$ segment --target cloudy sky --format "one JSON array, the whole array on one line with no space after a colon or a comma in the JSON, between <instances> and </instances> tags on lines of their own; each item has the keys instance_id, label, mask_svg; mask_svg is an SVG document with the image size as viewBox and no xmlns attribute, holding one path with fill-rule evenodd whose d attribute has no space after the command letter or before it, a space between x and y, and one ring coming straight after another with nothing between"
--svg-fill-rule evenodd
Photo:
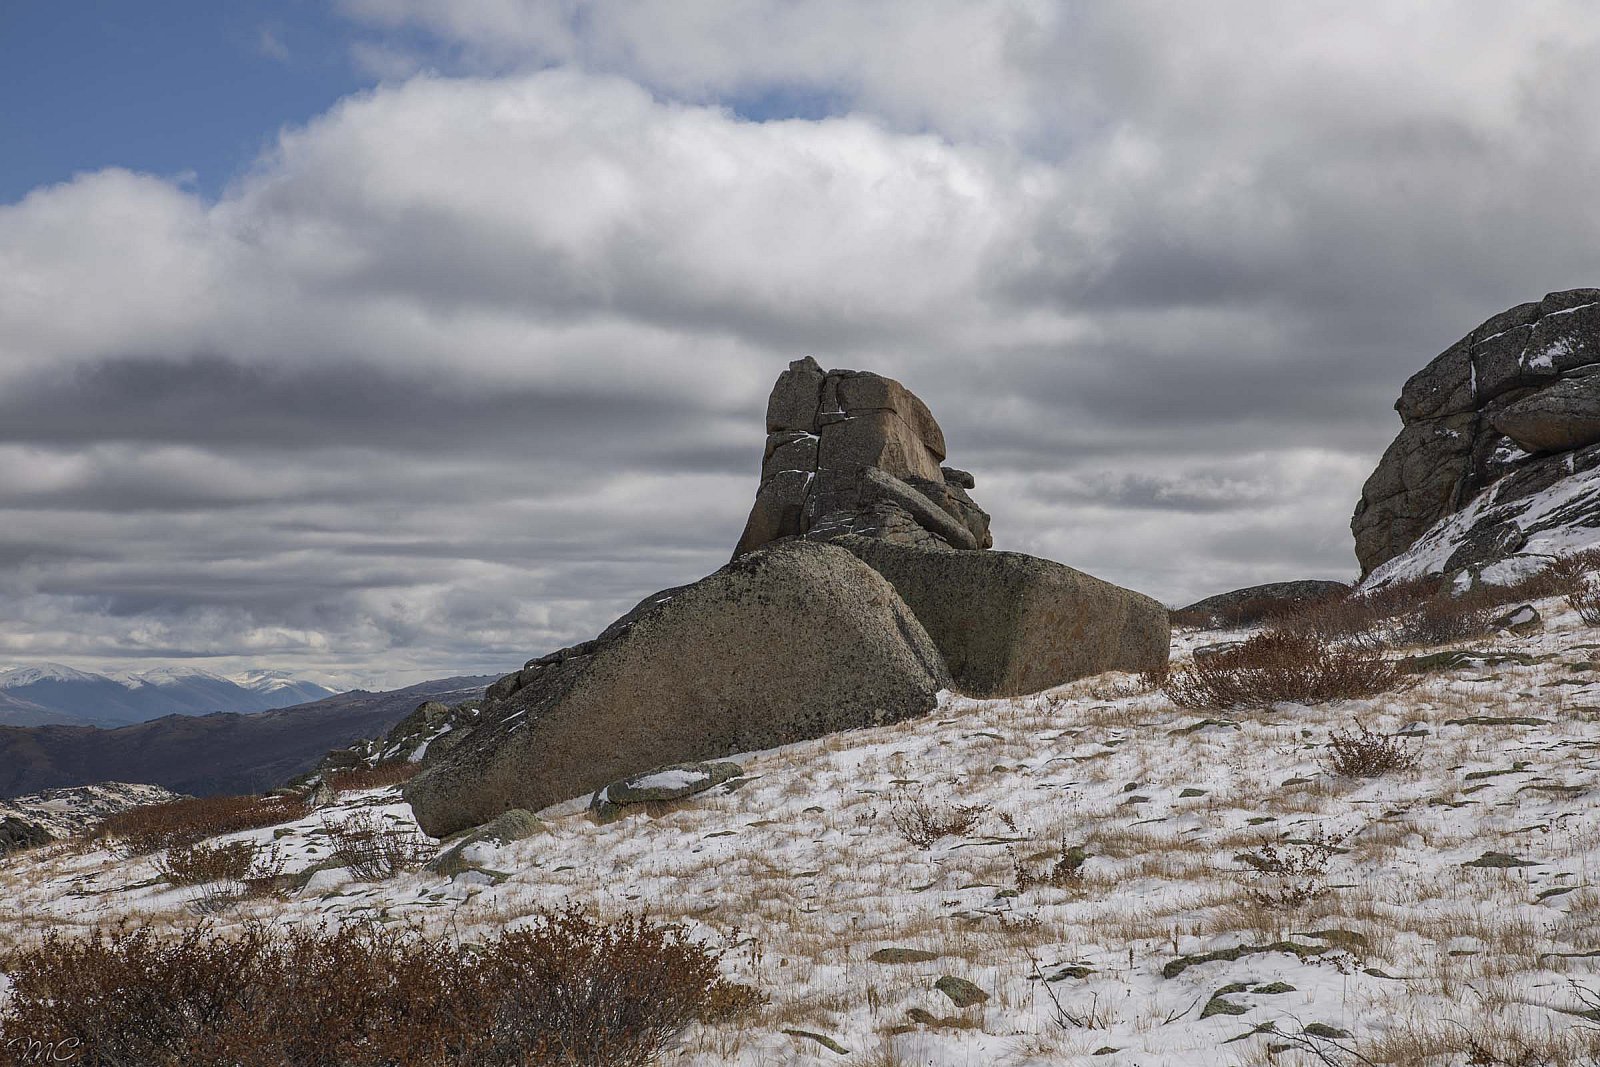
<instances>
[{"instance_id":1,"label":"cloudy sky","mask_svg":"<svg viewBox=\"0 0 1600 1067\"><path fill-rule=\"evenodd\" d=\"M996 547L1046 555L1174 603L1260 580L1355 573L1348 520L1362 481L1399 425L1391 406L1402 380L1487 315L1550 290L1600 284L1600 15L1587 3L1050 2L1046 0L246 0L225 4L17 1L0 12L0 664L275 666L394 685L456 671L496 671L593 632L648 591L697 578L724 562L741 529L759 474L764 396L778 370L798 356L898 377L928 402L993 521Z\"/></svg>"}]
</instances>

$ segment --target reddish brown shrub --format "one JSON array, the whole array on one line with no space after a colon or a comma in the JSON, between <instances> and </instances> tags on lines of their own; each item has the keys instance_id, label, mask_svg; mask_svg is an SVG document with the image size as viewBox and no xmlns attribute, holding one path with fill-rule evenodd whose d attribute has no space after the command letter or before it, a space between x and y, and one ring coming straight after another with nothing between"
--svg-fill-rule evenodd
<instances>
[{"instance_id":1,"label":"reddish brown shrub","mask_svg":"<svg viewBox=\"0 0 1600 1067\"><path fill-rule=\"evenodd\" d=\"M760 996L721 977L718 954L691 940L682 927L657 925L636 916L608 926L571 909L536 916L533 923L469 952L413 933L369 925L326 930L276 932L257 926L225 939L204 925L175 941L161 941L147 928L70 940L55 934L4 961L14 987L0 1017L0 1064L21 1064L37 1047L71 1051L72 1062L93 1067L227 1065L238 1067L411 1067L543 1065L581 1067L640 1067L651 1062L677 1033L696 1019L750 1008Z\"/></svg>"},{"instance_id":2,"label":"reddish brown shrub","mask_svg":"<svg viewBox=\"0 0 1600 1067\"><path fill-rule=\"evenodd\" d=\"M335 793L387 787L406 783L420 771L420 764L407 761L396 761L369 767L361 767L332 772L325 776L328 785Z\"/></svg>"},{"instance_id":3,"label":"reddish brown shrub","mask_svg":"<svg viewBox=\"0 0 1600 1067\"><path fill-rule=\"evenodd\" d=\"M290 821L304 814L303 804L293 798L258 796L215 796L185 799L130 809L104 819L95 830L95 837L107 841L110 847L126 854L147 854L166 848L186 846L221 834L275 825Z\"/></svg>"},{"instance_id":4,"label":"reddish brown shrub","mask_svg":"<svg viewBox=\"0 0 1600 1067\"><path fill-rule=\"evenodd\" d=\"M1419 762L1419 757L1406 740L1397 737L1375 733L1358 723L1355 731L1333 731L1330 736L1327 766L1332 773L1350 777L1372 778L1415 768Z\"/></svg>"},{"instance_id":5,"label":"reddish brown shrub","mask_svg":"<svg viewBox=\"0 0 1600 1067\"><path fill-rule=\"evenodd\" d=\"M1205 708L1261 707L1280 702L1316 703L1368 696L1394 688L1407 680L1395 664L1375 653L1350 646L1335 646L1308 632L1266 631L1239 645L1170 673L1163 688L1168 697L1181 706Z\"/></svg>"},{"instance_id":6,"label":"reddish brown shrub","mask_svg":"<svg viewBox=\"0 0 1600 1067\"><path fill-rule=\"evenodd\" d=\"M322 825L327 835L333 862L349 869L356 878L366 881L376 881L386 879L406 870L419 868L433 856L433 844L410 826L383 826L367 812L360 812L337 821L324 818Z\"/></svg>"}]
</instances>

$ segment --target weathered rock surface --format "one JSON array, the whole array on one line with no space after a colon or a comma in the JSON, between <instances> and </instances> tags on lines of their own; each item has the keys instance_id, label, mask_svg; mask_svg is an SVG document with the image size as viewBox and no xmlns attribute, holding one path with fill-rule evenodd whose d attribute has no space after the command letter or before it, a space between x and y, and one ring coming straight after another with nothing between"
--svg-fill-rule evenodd
<instances>
[{"instance_id":1,"label":"weathered rock surface","mask_svg":"<svg viewBox=\"0 0 1600 1067\"><path fill-rule=\"evenodd\" d=\"M1214 595L1178 609L1176 614L1193 619L1205 618L1210 620L1210 625L1233 626L1249 625L1303 605L1347 594L1352 588L1348 583L1326 580L1302 579L1256 585Z\"/></svg>"},{"instance_id":2,"label":"weathered rock surface","mask_svg":"<svg viewBox=\"0 0 1600 1067\"><path fill-rule=\"evenodd\" d=\"M792 363L780 376L769 398L766 423L768 434L756 500L734 558L779 538L806 534L829 535L852 533L930 547L980 549L990 547L989 518L966 494L975 484L970 473L940 466L947 452L943 432L924 403L898 382L874 373L843 370L825 371L810 357Z\"/></svg>"},{"instance_id":3,"label":"weathered rock surface","mask_svg":"<svg viewBox=\"0 0 1600 1067\"><path fill-rule=\"evenodd\" d=\"M791 538L751 553L666 598L652 597L594 641L537 661L499 683L478 724L459 745L408 783L405 792L424 831L436 836L485 822L511 807L535 810L665 762L702 761L927 713L951 680L932 640L885 579L841 547Z\"/></svg>"},{"instance_id":4,"label":"weathered rock surface","mask_svg":"<svg viewBox=\"0 0 1600 1067\"><path fill-rule=\"evenodd\" d=\"M1492 525L1510 522L1516 527L1484 535L1450 570L1490 564L1521 547L1508 547L1533 532L1503 508L1489 516L1499 506L1529 497L1556 482L1593 461L1585 454L1600 443L1600 289L1578 289L1549 294L1540 301L1521 304L1488 319L1407 381L1395 406L1405 425L1366 484L1351 524L1364 577L1412 548L1442 520L1482 501L1492 488L1494 499L1481 509ZM1558 520L1570 524L1576 516L1570 514Z\"/></svg>"},{"instance_id":5,"label":"weathered rock surface","mask_svg":"<svg viewBox=\"0 0 1600 1067\"><path fill-rule=\"evenodd\" d=\"M1157 601L1054 562L1018 553L940 551L851 534L836 540L889 580L941 651L959 690L976 696L1005 696L1036 692L1069 680L1111 670L1137 671L1158 668L1167 662L1170 644L1168 613Z\"/></svg>"}]
</instances>

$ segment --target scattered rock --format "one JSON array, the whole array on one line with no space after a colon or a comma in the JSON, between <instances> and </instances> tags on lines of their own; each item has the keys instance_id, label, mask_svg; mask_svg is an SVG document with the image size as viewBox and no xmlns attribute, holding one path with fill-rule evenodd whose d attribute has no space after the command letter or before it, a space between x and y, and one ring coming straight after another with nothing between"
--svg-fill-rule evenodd
<instances>
[{"instance_id":1,"label":"scattered rock","mask_svg":"<svg viewBox=\"0 0 1600 1067\"><path fill-rule=\"evenodd\" d=\"M1212 962L1226 961L1231 963L1248 955L1280 952L1294 955L1300 959L1326 954L1331 949L1285 941L1280 941L1258 946L1244 945L1208 953L1180 957L1168 962L1162 969L1163 978L1173 979L1190 967Z\"/></svg>"},{"instance_id":2,"label":"scattered rock","mask_svg":"<svg viewBox=\"0 0 1600 1067\"><path fill-rule=\"evenodd\" d=\"M957 1008L965 1008L984 1003L989 999L989 994L970 981L958 977L946 975L940 978L935 984L934 988L943 993Z\"/></svg>"},{"instance_id":3,"label":"scattered rock","mask_svg":"<svg viewBox=\"0 0 1600 1067\"><path fill-rule=\"evenodd\" d=\"M484 872L499 880L499 872L491 872L467 859L465 853L471 846L486 842L501 845L527 838L545 830L545 824L527 809L513 809L502 813L487 823L463 835L446 851L428 865L427 869L450 878L469 871Z\"/></svg>"},{"instance_id":4,"label":"scattered rock","mask_svg":"<svg viewBox=\"0 0 1600 1067\"><path fill-rule=\"evenodd\" d=\"M742 776L743 770L738 763L722 761L706 763L682 763L631 776L612 783L596 791L590 802L590 810L605 823L619 817L626 806L674 801L698 794Z\"/></svg>"},{"instance_id":5,"label":"scattered rock","mask_svg":"<svg viewBox=\"0 0 1600 1067\"><path fill-rule=\"evenodd\" d=\"M1490 625L1495 631L1511 631L1515 633L1527 633L1538 629L1543 621L1540 613L1530 604L1523 604L1492 619Z\"/></svg>"},{"instance_id":6,"label":"scattered rock","mask_svg":"<svg viewBox=\"0 0 1600 1067\"><path fill-rule=\"evenodd\" d=\"M919 949L896 947L890 947L877 950L868 957L870 962L882 964L913 964L931 962L939 958L939 953Z\"/></svg>"},{"instance_id":7,"label":"scattered rock","mask_svg":"<svg viewBox=\"0 0 1600 1067\"><path fill-rule=\"evenodd\" d=\"M1536 862L1522 860L1505 853L1493 851L1487 851L1480 858L1463 864L1463 867L1497 869L1504 869L1539 866Z\"/></svg>"},{"instance_id":8,"label":"scattered rock","mask_svg":"<svg viewBox=\"0 0 1600 1067\"><path fill-rule=\"evenodd\" d=\"M850 1050L842 1046L830 1037L818 1033L795 1029L786 1029L782 1031L785 1035L812 1041L839 1055L850 1055Z\"/></svg>"}]
</instances>

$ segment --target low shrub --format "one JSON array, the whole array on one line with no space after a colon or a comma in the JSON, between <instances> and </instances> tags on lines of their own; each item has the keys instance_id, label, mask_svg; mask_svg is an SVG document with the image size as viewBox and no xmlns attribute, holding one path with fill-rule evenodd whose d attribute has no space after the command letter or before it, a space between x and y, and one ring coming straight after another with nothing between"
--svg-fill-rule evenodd
<instances>
[{"instance_id":1,"label":"low shrub","mask_svg":"<svg viewBox=\"0 0 1600 1067\"><path fill-rule=\"evenodd\" d=\"M1337 842L1320 832L1302 842L1268 843L1234 857L1245 865L1253 900L1265 907L1298 907L1324 896L1331 890L1326 881L1327 869L1332 859L1342 851Z\"/></svg>"},{"instance_id":2,"label":"low shrub","mask_svg":"<svg viewBox=\"0 0 1600 1067\"><path fill-rule=\"evenodd\" d=\"M920 849L926 849L942 837L962 835L970 831L987 809L986 805L965 806L959 805L949 808L936 808L921 800L907 800L896 805L891 812L891 820L896 830L911 844Z\"/></svg>"},{"instance_id":3,"label":"low shrub","mask_svg":"<svg viewBox=\"0 0 1600 1067\"><path fill-rule=\"evenodd\" d=\"M1592 626L1600 626L1600 583L1586 578L1566 595L1566 604L1578 613L1583 622Z\"/></svg>"},{"instance_id":4,"label":"low shrub","mask_svg":"<svg viewBox=\"0 0 1600 1067\"><path fill-rule=\"evenodd\" d=\"M156 863L157 870L169 882L175 885L199 885L216 882L248 883L254 881L269 881L281 873L282 863L275 850L262 851L253 841L237 841L214 845L200 844L172 846Z\"/></svg>"},{"instance_id":5,"label":"low shrub","mask_svg":"<svg viewBox=\"0 0 1600 1067\"><path fill-rule=\"evenodd\" d=\"M214 796L179 800L133 808L106 818L96 828L94 836L125 855L149 854L160 850L186 846L218 835L288 822L305 814L302 804L294 798L263 796Z\"/></svg>"},{"instance_id":6,"label":"low shrub","mask_svg":"<svg viewBox=\"0 0 1600 1067\"><path fill-rule=\"evenodd\" d=\"M1059 850L1049 868L1041 873L1036 873L1012 850L1011 855L1016 888L1021 892L1040 885L1047 885L1054 888L1066 888L1080 884L1083 878L1082 869L1088 858L1085 848L1079 845L1070 846L1062 840Z\"/></svg>"},{"instance_id":7,"label":"low shrub","mask_svg":"<svg viewBox=\"0 0 1600 1067\"><path fill-rule=\"evenodd\" d=\"M1458 598L1438 597L1426 601L1416 610L1398 620L1389 632L1392 643L1407 645L1438 645L1485 636L1493 631L1493 612L1485 597Z\"/></svg>"},{"instance_id":8,"label":"low shrub","mask_svg":"<svg viewBox=\"0 0 1600 1067\"><path fill-rule=\"evenodd\" d=\"M1316 703L1369 696L1395 688L1408 680L1396 665L1375 652L1355 647L1333 645L1315 634L1301 631L1270 630L1257 635L1237 646L1170 673L1162 689L1179 706L1207 709L1268 706L1279 702Z\"/></svg>"},{"instance_id":9,"label":"low shrub","mask_svg":"<svg viewBox=\"0 0 1600 1067\"><path fill-rule=\"evenodd\" d=\"M721 977L718 954L692 939L683 927L655 924L638 915L607 925L570 908L546 914L469 952L411 931L357 924L330 932L252 927L226 937L203 923L176 940L159 940L148 927L69 939L57 933L3 961L13 987L0 1013L0 1064L21 1064L39 1047L70 1051L86 1067L228 1064L234 1067L413 1067L542 1065L580 1067L644 1067L689 1023L743 1012L761 1002L758 993Z\"/></svg>"},{"instance_id":10,"label":"low shrub","mask_svg":"<svg viewBox=\"0 0 1600 1067\"><path fill-rule=\"evenodd\" d=\"M384 880L404 871L419 868L433 858L434 846L427 838L409 827L382 825L368 813L360 812L338 821L324 819L322 824L329 842L332 860L340 866L348 868L357 879L365 881Z\"/></svg>"},{"instance_id":11,"label":"low shrub","mask_svg":"<svg viewBox=\"0 0 1600 1067\"><path fill-rule=\"evenodd\" d=\"M1364 725L1357 723L1354 731L1332 731L1325 765L1332 773L1347 777L1370 778L1413 769L1418 765L1419 757L1407 740L1370 731Z\"/></svg>"},{"instance_id":12,"label":"low shrub","mask_svg":"<svg viewBox=\"0 0 1600 1067\"><path fill-rule=\"evenodd\" d=\"M323 776L334 793L389 787L407 782L417 774L422 765L406 761L396 761L368 767L366 766L331 772Z\"/></svg>"}]
</instances>

